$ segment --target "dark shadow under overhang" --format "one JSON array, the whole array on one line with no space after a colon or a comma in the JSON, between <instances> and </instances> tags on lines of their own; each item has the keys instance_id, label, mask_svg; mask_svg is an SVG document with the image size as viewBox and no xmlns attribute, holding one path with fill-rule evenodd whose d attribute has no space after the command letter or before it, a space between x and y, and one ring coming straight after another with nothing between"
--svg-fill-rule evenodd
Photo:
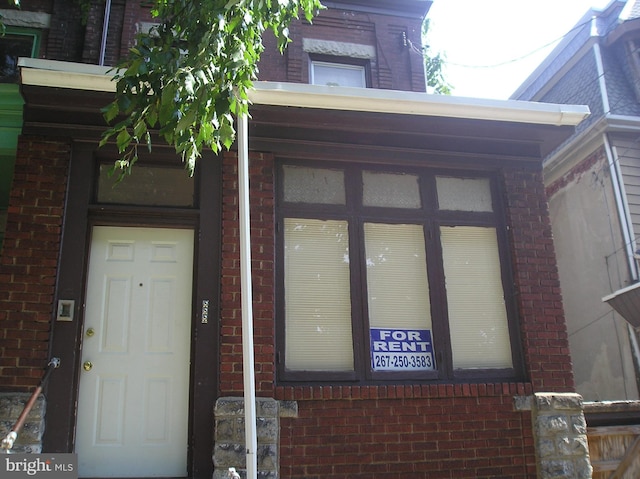
<instances>
[{"instance_id":1,"label":"dark shadow under overhang","mask_svg":"<svg viewBox=\"0 0 640 479\"><path fill-rule=\"evenodd\" d=\"M258 82L250 92L249 149L285 156L325 159L362 159L368 161L388 161L392 158L408 162L436 161L447 165L452 158L465 159L484 167L514 161L541 164L542 159L572 135L576 125L590 113L586 106L562 105L456 97L401 91L329 87L302 84ZM106 126L100 110L113 99L115 86L104 67L21 58L22 90L25 101L23 133L63 136L90 141L99 139Z\"/></svg>"}]
</instances>

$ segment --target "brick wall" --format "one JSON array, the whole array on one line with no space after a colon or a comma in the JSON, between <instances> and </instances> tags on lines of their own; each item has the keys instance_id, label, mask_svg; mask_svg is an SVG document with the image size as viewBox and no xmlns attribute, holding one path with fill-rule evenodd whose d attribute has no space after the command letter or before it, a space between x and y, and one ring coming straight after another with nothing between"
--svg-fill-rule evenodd
<instances>
[{"instance_id":1,"label":"brick wall","mask_svg":"<svg viewBox=\"0 0 640 479\"><path fill-rule=\"evenodd\" d=\"M596 165L604 170L606 167L606 153L603 145L601 146L587 157L573 167L561 177L546 187L546 195L551 200L555 194L574 182L578 181Z\"/></svg>"},{"instance_id":2,"label":"brick wall","mask_svg":"<svg viewBox=\"0 0 640 479\"><path fill-rule=\"evenodd\" d=\"M425 85L423 59L416 51L411 49L409 41L419 48L421 44L420 34L421 26L421 19L394 17L336 9L322 11L310 24L305 21L298 21L291 24L290 33L293 42L288 45L286 52L282 55L278 52L272 35L265 36L265 49L260 66L259 80L309 83L309 72L308 68L309 56L303 49L302 38L351 43L372 46L376 52L376 58L371 61L371 87L375 88L425 92Z\"/></svg>"},{"instance_id":3,"label":"brick wall","mask_svg":"<svg viewBox=\"0 0 640 479\"><path fill-rule=\"evenodd\" d=\"M371 87L376 88L424 92L425 88L423 57L410 47L409 41L419 49L421 42L421 18L396 17L337 9L322 11L312 24L302 20L294 21L289 31L292 41L283 55L278 52L273 35L269 32L264 36L265 52L259 65L259 80L309 83L308 65L309 57L302 47L302 38L308 38L362 44L375 48L376 58L371 61ZM52 5L52 23L48 38L43 45L42 56L49 59L96 64L99 62L104 16L104 2L91 0L85 14L86 25L81 24L82 12L73 0L56 0ZM113 65L126 54L135 41L139 22L154 22L148 4L123 0L112 0L105 56L105 65Z\"/></svg>"},{"instance_id":4,"label":"brick wall","mask_svg":"<svg viewBox=\"0 0 640 479\"><path fill-rule=\"evenodd\" d=\"M507 205L507 221L514 264L514 276L526 369L535 391L573 392L574 388L573 376L554 247L547 203L541 171L509 170L503 172Z\"/></svg>"},{"instance_id":5,"label":"brick wall","mask_svg":"<svg viewBox=\"0 0 640 479\"><path fill-rule=\"evenodd\" d=\"M42 46L41 50L43 58L74 62L80 61L82 54L82 46L84 38L84 25L82 25L82 13L78 3L72 0L54 0L50 28L47 37L46 44Z\"/></svg>"},{"instance_id":6,"label":"brick wall","mask_svg":"<svg viewBox=\"0 0 640 479\"><path fill-rule=\"evenodd\" d=\"M508 169L503 172L503 185L511 234L514 275L527 382L516 383L387 385L375 386L274 386L273 349L274 326L273 281L274 270L273 219L273 166L271 156L253 154L250 165L251 199L257 395L298 402L299 417L281 419L280 477L329 478L333 477L402 478L419 474L434 478L519 478L536 476L536 462L530 415L514 411L514 396L528 396L538 391L569 392L573 390L573 379L547 207L540 171ZM242 359L236 177L236 156L228 153L224 158L223 193L223 270L222 275L221 396L232 396L242 394Z\"/></svg>"},{"instance_id":7,"label":"brick wall","mask_svg":"<svg viewBox=\"0 0 640 479\"><path fill-rule=\"evenodd\" d=\"M23 137L19 140L13 185L9 203L7 230L0 258L0 377L0 385L5 389L23 390L38 384L47 362L49 332L53 309L53 301L57 267L70 147L67 143L32 137Z\"/></svg>"},{"instance_id":8,"label":"brick wall","mask_svg":"<svg viewBox=\"0 0 640 479\"><path fill-rule=\"evenodd\" d=\"M573 392L574 384L553 241L541 170L533 171L510 169L503 172L507 222L509 226L512 258L525 367L534 391ZM250 166L252 258L254 300L256 355L257 391L271 395L273 378L273 321L274 307L273 284L274 277L273 210L273 161L269 155L253 155ZM240 291L237 209L237 161L234 154L225 154L223 171L223 199L222 320L222 358L221 389L225 394L242 391Z\"/></svg>"},{"instance_id":9,"label":"brick wall","mask_svg":"<svg viewBox=\"0 0 640 479\"><path fill-rule=\"evenodd\" d=\"M535 461L530 416L513 411L512 397L504 392L500 384L469 388L449 385L444 388L428 386L396 386L369 388L332 388L346 394L344 399L324 400L298 400L298 418L281 418L280 472L283 478L336 478L351 477L397 479L414 477L443 478L522 478L535 476ZM318 397L324 393L316 389Z\"/></svg>"},{"instance_id":10,"label":"brick wall","mask_svg":"<svg viewBox=\"0 0 640 479\"><path fill-rule=\"evenodd\" d=\"M274 217L273 158L266 154L252 155L250 166L251 204L251 231L254 309L254 331L256 390L258 395L272 396L275 372L274 329ZM220 390L225 395L241 394L243 390L242 367L242 350L239 239L237 175L237 157L235 153L226 153L223 160L223 187L221 286Z\"/></svg>"}]
</instances>

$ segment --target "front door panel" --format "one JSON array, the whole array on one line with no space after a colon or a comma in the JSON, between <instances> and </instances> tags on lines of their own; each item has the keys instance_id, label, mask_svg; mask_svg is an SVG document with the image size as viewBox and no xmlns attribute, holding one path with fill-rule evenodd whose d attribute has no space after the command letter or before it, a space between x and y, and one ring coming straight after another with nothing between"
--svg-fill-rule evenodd
<instances>
[{"instance_id":1,"label":"front door panel","mask_svg":"<svg viewBox=\"0 0 640 479\"><path fill-rule=\"evenodd\" d=\"M194 239L192 230L178 229L95 226L93 230L88 271L75 444L80 477L187 477L187 463L190 337Z\"/></svg>"}]
</instances>

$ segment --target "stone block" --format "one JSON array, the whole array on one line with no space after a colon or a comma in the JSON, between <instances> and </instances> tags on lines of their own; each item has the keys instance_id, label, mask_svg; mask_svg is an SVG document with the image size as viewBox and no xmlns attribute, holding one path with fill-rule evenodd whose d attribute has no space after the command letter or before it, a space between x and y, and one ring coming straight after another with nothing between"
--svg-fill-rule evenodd
<instances>
[{"instance_id":1,"label":"stone block","mask_svg":"<svg viewBox=\"0 0 640 479\"><path fill-rule=\"evenodd\" d=\"M576 479L592 479L593 473L593 468L590 461L588 457L584 457L578 458L574 460L575 470L575 475Z\"/></svg>"},{"instance_id":2,"label":"stone block","mask_svg":"<svg viewBox=\"0 0 640 479\"><path fill-rule=\"evenodd\" d=\"M214 447L214 453L213 457L215 468L242 467L246 467L246 451L244 445L232 443L216 443Z\"/></svg>"},{"instance_id":3,"label":"stone block","mask_svg":"<svg viewBox=\"0 0 640 479\"><path fill-rule=\"evenodd\" d=\"M278 462L277 446L273 444L267 444L265 445L259 445L257 451L257 455L258 469L264 471L273 471L277 470Z\"/></svg>"},{"instance_id":4,"label":"stone block","mask_svg":"<svg viewBox=\"0 0 640 479\"><path fill-rule=\"evenodd\" d=\"M538 445L538 454L541 458L545 458L554 457L556 454L556 449L555 440L548 438L540 438Z\"/></svg>"},{"instance_id":5,"label":"stone block","mask_svg":"<svg viewBox=\"0 0 640 479\"><path fill-rule=\"evenodd\" d=\"M24 407L32 395L28 393L3 393L0 397L0 419L14 421L19 417L22 412ZM44 416L44 411L45 401L44 396L40 395L36 401L27 418L27 421L38 419L42 419Z\"/></svg>"},{"instance_id":6,"label":"stone block","mask_svg":"<svg viewBox=\"0 0 640 479\"><path fill-rule=\"evenodd\" d=\"M278 479L278 474L274 471L258 471L257 475L258 479ZM228 469L216 469L213 474L212 479L229 479L228 473ZM236 472L239 474L242 479L246 479L247 475L246 470L236 468Z\"/></svg>"},{"instance_id":7,"label":"stone block","mask_svg":"<svg viewBox=\"0 0 640 479\"><path fill-rule=\"evenodd\" d=\"M580 414L578 415L573 415L570 417L571 427L572 432L577 435L583 435L587 433L587 428L586 421L584 415Z\"/></svg>"},{"instance_id":8,"label":"stone block","mask_svg":"<svg viewBox=\"0 0 640 479\"><path fill-rule=\"evenodd\" d=\"M277 443L279 435L279 422L277 418L271 417L258 417L257 420L257 438L259 443L272 444Z\"/></svg>"},{"instance_id":9,"label":"stone block","mask_svg":"<svg viewBox=\"0 0 640 479\"><path fill-rule=\"evenodd\" d=\"M519 411L531 411L533 402L533 398L530 396L514 396L514 410Z\"/></svg>"},{"instance_id":10,"label":"stone block","mask_svg":"<svg viewBox=\"0 0 640 479\"><path fill-rule=\"evenodd\" d=\"M298 405L297 401L280 401L279 406L279 417L295 418L299 417L298 416Z\"/></svg>"},{"instance_id":11,"label":"stone block","mask_svg":"<svg viewBox=\"0 0 640 479\"><path fill-rule=\"evenodd\" d=\"M543 416L538 416L537 421L536 419L537 432L540 437L551 436L561 433L567 433L569 430L569 424L566 416L558 415L545 415Z\"/></svg>"},{"instance_id":12,"label":"stone block","mask_svg":"<svg viewBox=\"0 0 640 479\"><path fill-rule=\"evenodd\" d=\"M236 433L237 427L236 425L237 418L223 417L215 420L215 435L216 441L225 442L233 442L238 440Z\"/></svg>"},{"instance_id":13,"label":"stone block","mask_svg":"<svg viewBox=\"0 0 640 479\"><path fill-rule=\"evenodd\" d=\"M552 408L552 394L546 394L536 393L534 396L535 402L535 406L538 411L550 411Z\"/></svg>"},{"instance_id":14,"label":"stone block","mask_svg":"<svg viewBox=\"0 0 640 479\"><path fill-rule=\"evenodd\" d=\"M580 437L564 437L557 440L557 449L559 453L564 456L588 456L588 448L587 439L585 435Z\"/></svg>"},{"instance_id":15,"label":"stone block","mask_svg":"<svg viewBox=\"0 0 640 479\"><path fill-rule=\"evenodd\" d=\"M540 479L565 479L574 477L574 473L575 471L573 462L569 460L542 460L540 463Z\"/></svg>"},{"instance_id":16,"label":"stone block","mask_svg":"<svg viewBox=\"0 0 640 479\"><path fill-rule=\"evenodd\" d=\"M553 395L553 405L555 410L561 410L582 411L583 407L583 401L582 397L578 394L567 393L559 394L561 393Z\"/></svg>"},{"instance_id":17,"label":"stone block","mask_svg":"<svg viewBox=\"0 0 640 479\"><path fill-rule=\"evenodd\" d=\"M37 453L41 452L42 448L41 442L44 429L44 415L46 402L44 396L40 395L36 400L24 423L12 448L12 452L17 453ZM22 413L25 406L31 397L31 393L2 393L0 396L0 435L2 439L10 432L18 418Z\"/></svg>"},{"instance_id":18,"label":"stone block","mask_svg":"<svg viewBox=\"0 0 640 479\"><path fill-rule=\"evenodd\" d=\"M258 398L256 402L256 415L260 416L273 418L278 417L278 401L270 398Z\"/></svg>"},{"instance_id":19,"label":"stone block","mask_svg":"<svg viewBox=\"0 0 640 479\"><path fill-rule=\"evenodd\" d=\"M245 423L244 397L224 397L217 400L214 408L215 420L215 442L213 454L213 460L215 467L213 479L228 479L227 472L229 467L235 467L242 478L246 477L246 471ZM258 447L256 454L258 465L258 477L266 479L278 479L278 474L280 417L297 417L298 413L297 401L286 401L280 402L270 398L256 398L256 418Z\"/></svg>"},{"instance_id":20,"label":"stone block","mask_svg":"<svg viewBox=\"0 0 640 479\"><path fill-rule=\"evenodd\" d=\"M214 410L214 414L216 417L221 416L237 416L241 417L244 416L244 399L241 397L223 397L217 399Z\"/></svg>"},{"instance_id":21,"label":"stone block","mask_svg":"<svg viewBox=\"0 0 640 479\"><path fill-rule=\"evenodd\" d=\"M535 393L535 404L538 411L562 410L567 411L571 410L578 411L582 411L583 407L583 399L579 394L571 393Z\"/></svg>"}]
</instances>

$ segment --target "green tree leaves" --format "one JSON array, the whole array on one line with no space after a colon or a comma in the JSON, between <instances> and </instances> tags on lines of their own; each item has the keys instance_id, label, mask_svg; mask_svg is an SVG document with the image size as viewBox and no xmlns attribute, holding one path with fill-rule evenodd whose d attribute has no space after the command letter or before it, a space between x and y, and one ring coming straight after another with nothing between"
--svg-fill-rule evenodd
<instances>
[{"instance_id":1,"label":"green tree leaves","mask_svg":"<svg viewBox=\"0 0 640 479\"><path fill-rule=\"evenodd\" d=\"M288 42L288 25L302 12L309 22L321 7L320 0L203 0L196 2L188 0L156 0L152 12L161 23L149 31L138 36L136 44L118 65L114 78L116 83L116 99L102 110L108 123L117 122L103 133L101 146L114 139L121 155L115 166L128 172L138 158L138 148L141 144L151 150L152 143L150 130L154 130L181 155L186 168L192 173L204 148L211 148L215 152L231 147L235 139L234 114L247 114L248 106L247 92L257 77L257 64L263 50L262 37L265 30L272 30L282 51Z\"/></svg>"},{"instance_id":2,"label":"green tree leaves","mask_svg":"<svg viewBox=\"0 0 640 479\"><path fill-rule=\"evenodd\" d=\"M422 32L423 53L425 65L425 74L427 86L433 93L451 95L451 86L447 81L444 74L445 56L440 52L434 55L430 55L428 52L428 44L427 40L430 22L429 19L425 19L422 25Z\"/></svg>"}]
</instances>

